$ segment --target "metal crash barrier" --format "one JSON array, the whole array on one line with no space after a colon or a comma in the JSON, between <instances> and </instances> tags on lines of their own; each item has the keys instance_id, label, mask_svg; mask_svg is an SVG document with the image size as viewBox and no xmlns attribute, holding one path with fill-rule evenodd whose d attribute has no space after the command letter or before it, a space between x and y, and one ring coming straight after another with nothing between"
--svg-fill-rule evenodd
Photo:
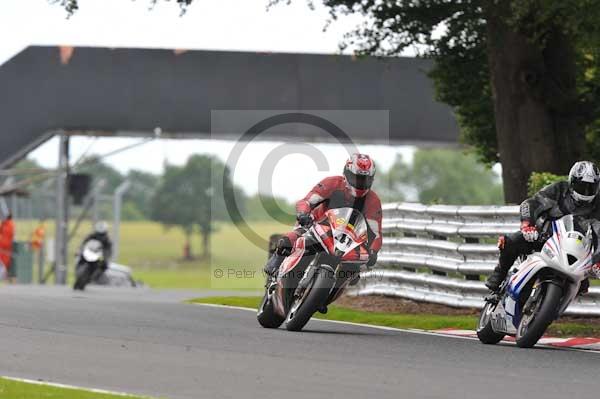
<instances>
[{"instance_id":1,"label":"metal crash barrier","mask_svg":"<svg viewBox=\"0 0 600 399\"><path fill-rule=\"evenodd\" d=\"M495 242L499 235L519 230L519 206L468 206L426 205L410 203L391 203L383 205L383 245L376 268L363 274L359 283L351 293L357 295L385 295L457 307L467 307L482 308L483 298L488 292L484 284L484 278L491 273L497 262L498 250ZM600 316L600 287L591 287L589 293L571 304L566 314L585 316Z\"/></svg>"}]
</instances>

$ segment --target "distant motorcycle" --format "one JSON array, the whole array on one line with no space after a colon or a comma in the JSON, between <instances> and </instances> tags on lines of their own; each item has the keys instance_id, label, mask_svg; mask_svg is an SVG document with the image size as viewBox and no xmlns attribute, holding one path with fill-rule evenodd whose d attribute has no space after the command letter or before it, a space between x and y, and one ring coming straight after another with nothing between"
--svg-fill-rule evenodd
<instances>
[{"instance_id":1,"label":"distant motorcycle","mask_svg":"<svg viewBox=\"0 0 600 399\"><path fill-rule=\"evenodd\" d=\"M499 294L493 294L486 298L486 302L481 312L477 330L478 337L483 344L495 344L502 340L505 335L515 336L517 347L533 347L543 335L550 324L562 314L578 293L582 282L588 275L592 267L592 257L593 249L592 232L590 227L584 230L571 214L558 220L546 223L545 235L547 239L541 251L531 254L521 263L512 269L501 286Z\"/></svg>"},{"instance_id":2,"label":"distant motorcycle","mask_svg":"<svg viewBox=\"0 0 600 399\"><path fill-rule=\"evenodd\" d=\"M84 243L83 247L78 257L75 271L76 279L73 288L75 290L84 290L87 284L88 284L102 274L106 268L103 244L99 240L91 239Z\"/></svg>"},{"instance_id":3,"label":"distant motorcycle","mask_svg":"<svg viewBox=\"0 0 600 399\"><path fill-rule=\"evenodd\" d=\"M258 322L265 328L278 328L284 321L287 329L293 331L300 331L317 311L324 311L328 305L337 299L353 279L357 279L361 268L368 260L368 244L369 232L367 223L361 212L352 208L329 209L322 219L317 221L296 241L292 254L284 260L276 277L268 277L265 292L257 313Z\"/></svg>"},{"instance_id":4,"label":"distant motorcycle","mask_svg":"<svg viewBox=\"0 0 600 399\"><path fill-rule=\"evenodd\" d=\"M130 267L112 262L111 261L108 265L106 270L90 282L93 284L115 287L130 287L132 288L144 286L143 282L134 280L132 274L132 270Z\"/></svg>"}]
</instances>

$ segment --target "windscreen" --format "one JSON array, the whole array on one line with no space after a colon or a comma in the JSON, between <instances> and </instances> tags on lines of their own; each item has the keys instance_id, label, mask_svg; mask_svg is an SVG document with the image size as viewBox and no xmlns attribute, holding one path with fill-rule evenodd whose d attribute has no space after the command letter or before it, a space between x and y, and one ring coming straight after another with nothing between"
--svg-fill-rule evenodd
<instances>
[{"instance_id":1,"label":"windscreen","mask_svg":"<svg viewBox=\"0 0 600 399\"><path fill-rule=\"evenodd\" d=\"M572 215L566 215L560 219L564 226L567 232L571 231L575 231L580 233L584 235L586 234L589 226L589 221L581 217L576 216Z\"/></svg>"},{"instance_id":2,"label":"windscreen","mask_svg":"<svg viewBox=\"0 0 600 399\"><path fill-rule=\"evenodd\" d=\"M574 231L575 227L574 224L574 220L573 215L568 215L561 218L562 223L564 224L566 232L567 231Z\"/></svg>"},{"instance_id":3,"label":"windscreen","mask_svg":"<svg viewBox=\"0 0 600 399\"><path fill-rule=\"evenodd\" d=\"M358 210L351 208L338 208L336 209L332 209L328 211L328 218L331 225L336 231L348 234L356 241L361 241L366 240L367 234L367 223L363 215Z\"/></svg>"},{"instance_id":4,"label":"windscreen","mask_svg":"<svg viewBox=\"0 0 600 399\"><path fill-rule=\"evenodd\" d=\"M98 240L94 239L90 239L85 245L85 249L88 250L96 252L101 250L102 248L102 243Z\"/></svg>"}]
</instances>

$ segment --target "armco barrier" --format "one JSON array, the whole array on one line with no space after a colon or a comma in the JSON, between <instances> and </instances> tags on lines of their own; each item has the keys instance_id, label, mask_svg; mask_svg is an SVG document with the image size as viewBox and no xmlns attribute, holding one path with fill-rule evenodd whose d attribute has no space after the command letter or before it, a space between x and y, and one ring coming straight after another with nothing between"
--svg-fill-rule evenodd
<instances>
[{"instance_id":1,"label":"armco barrier","mask_svg":"<svg viewBox=\"0 0 600 399\"><path fill-rule=\"evenodd\" d=\"M383 226L384 242L377 265L374 269L363 274L360 282L351 293L359 295L379 294L458 307L481 307L487 291L482 278L491 273L497 262L498 250L494 242L498 235L514 232L519 228L519 208L515 206L468 206L426 205L410 203L390 203L383 206ZM600 316L600 288L592 287L587 295L570 305L566 314Z\"/></svg>"}]
</instances>

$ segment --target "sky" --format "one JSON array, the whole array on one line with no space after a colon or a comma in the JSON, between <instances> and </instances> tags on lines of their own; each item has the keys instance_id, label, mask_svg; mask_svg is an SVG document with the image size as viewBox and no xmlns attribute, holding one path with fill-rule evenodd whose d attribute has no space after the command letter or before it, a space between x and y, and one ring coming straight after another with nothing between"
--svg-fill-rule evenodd
<instances>
[{"instance_id":1,"label":"sky","mask_svg":"<svg viewBox=\"0 0 600 399\"><path fill-rule=\"evenodd\" d=\"M311 10L304 0L295 0L289 5L282 4L266 10L267 0L195 0L183 17L174 1L167 2L159 0L153 10L149 10L150 0L80 0L80 8L75 15L67 19L65 10L44 0L2 0L2 11L0 15L0 64L29 45L54 45L161 48L318 53L339 53L338 45L343 36L361 21L355 17L341 18L323 30L329 17L326 9L317 0L316 9ZM143 145L109 158L112 165L121 171L137 169L160 173L164 163L183 164L190 155L196 153L212 154L224 160L228 157L233 142L201 140L180 141L160 140ZM313 161L304 155L288 155L279 161L273 173L273 192L291 201L301 197L319 179L331 174L339 174L347 154L343 148L329 144L315 144L316 148L326 156L331 170L319 171ZM234 181L250 195L258 191L258 172L264 155L281 144L264 142L250 145L234 172ZM74 160L89 148L88 154L104 154L140 140L103 138L97 140L86 138L74 138L71 147ZM414 147L361 146L360 150L373 156L380 170L388 170L398 153L410 160ZM55 167L58 153L57 140L50 140L30 155L46 167ZM415 54L409 48L405 55Z\"/></svg>"},{"instance_id":2,"label":"sky","mask_svg":"<svg viewBox=\"0 0 600 399\"><path fill-rule=\"evenodd\" d=\"M260 142L248 144L233 171L234 182L248 194L263 193L285 198L289 202L294 202L305 195L308 190L321 179L332 174L341 174L344 163L348 156L346 149L339 145L331 144L309 143L324 155L328 165L324 170L320 170L312 159L300 152L301 149L292 144L286 145L286 153L290 154L279 160L271 174L273 183L272 187L261 185L259 177L263 158L281 145L281 142ZM164 163L183 165L191 154L209 154L217 157L225 163L235 142L222 140L166 140L162 139L143 143L136 147L105 158L106 161L121 172L137 169L155 173L162 173ZM74 163L84 154L107 154L116 150L143 142L142 139L119 138L115 139L75 137L71 139L71 158ZM398 154L408 161L412 160L413 146L394 147L366 145L358 147L360 151L371 155L376 160L377 168L382 171L389 169ZM46 167L53 168L58 164L58 139L52 139L32 153L31 157Z\"/></svg>"}]
</instances>

